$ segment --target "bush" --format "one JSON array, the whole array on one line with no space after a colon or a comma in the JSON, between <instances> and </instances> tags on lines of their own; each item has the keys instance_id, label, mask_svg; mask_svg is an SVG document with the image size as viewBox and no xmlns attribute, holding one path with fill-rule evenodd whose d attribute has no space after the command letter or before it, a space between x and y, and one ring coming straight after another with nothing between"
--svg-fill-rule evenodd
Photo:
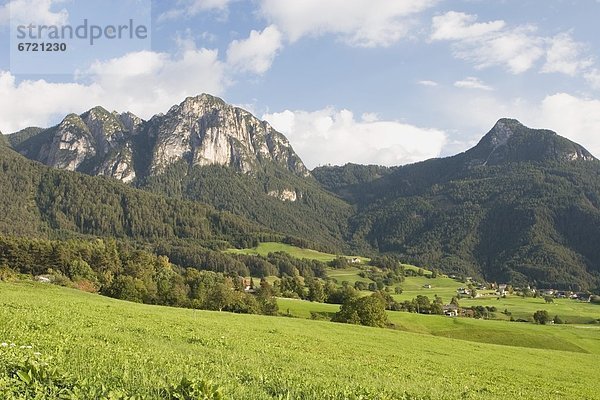
<instances>
[{"instance_id":1,"label":"bush","mask_svg":"<svg viewBox=\"0 0 600 400\"><path fill-rule=\"evenodd\" d=\"M548 322L550 321L549 313L545 310L537 310L533 315L533 319L535 323L544 325Z\"/></svg>"}]
</instances>

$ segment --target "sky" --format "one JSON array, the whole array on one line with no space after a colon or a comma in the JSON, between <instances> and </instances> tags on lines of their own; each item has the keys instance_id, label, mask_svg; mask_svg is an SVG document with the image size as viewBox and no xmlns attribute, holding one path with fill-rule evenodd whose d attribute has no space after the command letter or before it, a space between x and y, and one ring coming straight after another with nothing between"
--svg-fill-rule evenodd
<instances>
[{"instance_id":1,"label":"sky","mask_svg":"<svg viewBox=\"0 0 600 400\"><path fill-rule=\"evenodd\" d=\"M327 164L340 165L347 163L402 165L430 158L452 155L472 147L502 117L516 118L529 127L550 129L581 144L600 158L600 37L597 26L600 0L171 0L0 0L0 132L10 133L29 126L51 127L70 112L81 113L97 105L120 112L129 111L147 119L194 95L208 92L249 111L284 133L309 168ZM85 18L102 27L131 20L148 28L147 37L130 40L99 39L93 47L81 40L65 41L69 48L64 52L37 54L17 50L19 43L34 41L16 38L17 25L79 26Z\"/></svg>"}]
</instances>

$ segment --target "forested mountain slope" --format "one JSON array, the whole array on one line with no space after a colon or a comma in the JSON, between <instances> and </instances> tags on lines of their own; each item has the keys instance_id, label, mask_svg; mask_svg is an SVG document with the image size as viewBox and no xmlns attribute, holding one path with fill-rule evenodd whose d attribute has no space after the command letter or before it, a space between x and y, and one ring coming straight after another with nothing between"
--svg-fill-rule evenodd
<instances>
[{"instance_id":1,"label":"forested mountain slope","mask_svg":"<svg viewBox=\"0 0 600 400\"><path fill-rule=\"evenodd\" d=\"M229 211L278 232L311 240L332 251L344 249L347 222L352 210L349 205L322 188L311 175L284 136L246 111L228 104L218 98L204 94L186 99L180 104L174 106L165 114L159 114L145 121L130 113L109 112L101 107L96 107L80 115L70 114L57 125L47 129L29 128L8 136L13 148L26 157L56 168L80 172L95 176L108 176L159 195L209 204L220 210Z\"/></svg>"},{"instance_id":2,"label":"forested mountain slope","mask_svg":"<svg viewBox=\"0 0 600 400\"><path fill-rule=\"evenodd\" d=\"M584 148L550 131L530 129L513 120L500 120L478 145L464 153L449 158L435 159L402 167L380 170L352 165L343 167L326 167L315 170L312 174L326 186L356 205L358 212L350 219L351 241L358 246L369 244L381 251L396 253L411 261L466 275L480 275L489 280L507 281L550 286L591 288L600 284L600 163Z\"/></svg>"}]
</instances>

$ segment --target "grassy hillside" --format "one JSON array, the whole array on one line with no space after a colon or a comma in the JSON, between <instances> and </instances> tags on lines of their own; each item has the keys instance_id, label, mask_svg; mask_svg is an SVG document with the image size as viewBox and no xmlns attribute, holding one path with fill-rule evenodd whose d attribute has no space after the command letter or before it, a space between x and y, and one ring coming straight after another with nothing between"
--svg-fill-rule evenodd
<instances>
[{"instance_id":1,"label":"grassy hillside","mask_svg":"<svg viewBox=\"0 0 600 400\"><path fill-rule=\"evenodd\" d=\"M396 330L450 338L473 342L477 342L510 346L536 348L600 354L600 325L570 325L542 326L525 323L465 318L452 318L435 315L425 315L412 313L388 311L388 316ZM307 301L279 298L278 302L281 312L300 318L311 318L313 312L322 317L335 314L339 309L339 305L316 303ZM592 311L582 308L571 312L580 316ZM596 306L594 315L596 318L600 317L600 306Z\"/></svg>"},{"instance_id":2,"label":"grassy hillside","mask_svg":"<svg viewBox=\"0 0 600 400\"><path fill-rule=\"evenodd\" d=\"M227 251L234 254L256 254L264 256L274 252L285 252L294 257L301 259L305 258L307 259L316 260L324 262L329 262L338 256L336 255L322 252L310 249L298 247L283 243L273 242L264 242L253 248L247 249L231 249ZM358 257L364 262L368 262L368 258Z\"/></svg>"},{"instance_id":3,"label":"grassy hillside","mask_svg":"<svg viewBox=\"0 0 600 400\"><path fill-rule=\"evenodd\" d=\"M593 340L584 339L576 352L500 346L397 331L287 318L253 316L166 308L133 304L51 286L26 283L10 284L0 282L0 340L6 347L0 346L0 393L5 394L20 390L34 390L45 375L32 373L33 379L16 375L15 370L26 364L25 358L39 358L50 363L49 368L58 368L60 379L53 382L85 394L112 391L112 399L134 394L148 398L161 397L160 389L181 381L183 377L197 381L208 380L219 387L225 398L265 399L276 398L312 399L491 399L524 398L598 399L597 377L591 368L597 363L598 348ZM558 327L534 327L541 332L555 332ZM198 384L206 392L214 392L214 387Z\"/></svg>"}]
</instances>

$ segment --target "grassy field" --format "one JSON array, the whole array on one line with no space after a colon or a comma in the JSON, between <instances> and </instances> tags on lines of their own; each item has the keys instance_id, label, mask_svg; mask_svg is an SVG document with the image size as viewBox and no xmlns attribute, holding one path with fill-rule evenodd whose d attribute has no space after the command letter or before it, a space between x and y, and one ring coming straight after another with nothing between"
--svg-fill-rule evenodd
<instances>
[{"instance_id":1,"label":"grassy field","mask_svg":"<svg viewBox=\"0 0 600 400\"><path fill-rule=\"evenodd\" d=\"M446 303L450 302L451 298L457 295L456 289L467 285L453 279L441 275L436 278L428 278L424 276L413 276L406 277L404 282L400 286L403 290L402 294L392 296L398 301L411 300L418 295L423 295L428 296L431 300L436 295L440 296ZM431 288L425 288L424 285L431 285Z\"/></svg>"},{"instance_id":2,"label":"grassy field","mask_svg":"<svg viewBox=\"0 0 600 400\"><path fill-rule=\"evenodd\" d=\"M334 279L340 286L344 281L349 282L353 287L356 281L360 281L368 283L373 282L370 279L359 276L361 269L357 267L350 267L346 268L340 269L327 268L327 276Z\"/></svg>"},{"instance_id":3,"label":"grassy field","mask_svg":"<svg viewBox=\"0 0 600 400\"><path fill-rule=\"evenodd\" d=\"M290 318L241 315L140 305L48 285L28 283L0 283L0 342L9 346L0 345L0 395L10 390L27 390L47 375L33 373L34 379L11 375L11 367L21 365L27 358L41 359L51 364L47 368L58 368L62 382L67 381L83 392L82 398L92 398L89 393L105 393L105 398L160 398L166 396L160 389L181 382L183 377L199 382L210 380L223 394L224 399L479 399L535 398L562 399L600 399L600 388L597 380L598 330L581 331L587 336L579 338L569 329L561 337L572 336L580 342L574 352L476 343L422 334ZM565 327L528 325L534 334L557 331ZM195 386L206 392L214 392L216 387L200 383ZM214 395L198 398L219 398Z\"/></svg>"},{"instance_id":4,"label":"grassy field","mask_svg":"<svg viewBox=\"0 0 600 400\"><path fill-rule=\"evenodd\" d=\"M443 316L388 311L389 320L395 325L395 329L403 331L470 341L510 346L527 347L578 352L588 352L600 354L600 325L567 325L541 326L528 323L523 323L465 318L451 318ZM281 312L300 318L311 318L311 312L315 312L323 316L332 315L339 310L339 305L316 303L307 301L279 298L278 302ZM600 306L596 306L596 316L600 317Z\"/></svg>"},{"instance_id":5,"label":"grassy field","mask_svg":"<svg viewBox=\"0 0 600 400\"><path fill-rule=\"evenodd\" d=\"M554 299L554 303L547 304L542 298L524 298L515 295L502 298L493 297L489 298L461 299L460 304L467 307L479 305L490 306L495 306L498 310L496 317L502 319L510 318L499 313L507 309L515 319L529 319L536 310L547 310L552 318L557 315L567 323L582 324L587 324L594 320L600 319L600 305L568 299Z\"/></svg>"},{"instance_id":6,"label":"grassy field","mask_svg":"<svg viewBox=\"0 0 600 400\"><path fill-rule=\"evenodd\" d=\"M256 254L265 256L273 252L285 252L294 257L302 259L304 258L308 259L312 259L324 262L328 262L339 256L333 254L325 253L310 249L305 249L278 242L266 242L264 243L260 243L256 248L242 249L231 249L227 250L228 253L237 254ZM367 263L370 259L362 257L357 257L362 260L362 262Z\"/></svg>"}]
</instances>

